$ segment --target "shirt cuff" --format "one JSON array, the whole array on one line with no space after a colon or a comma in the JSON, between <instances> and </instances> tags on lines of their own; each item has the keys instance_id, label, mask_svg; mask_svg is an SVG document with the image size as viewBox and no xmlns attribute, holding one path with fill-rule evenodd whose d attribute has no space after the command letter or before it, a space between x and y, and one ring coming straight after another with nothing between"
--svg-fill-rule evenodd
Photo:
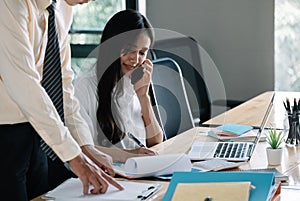
<instances>
[{"instance_id":1,"label":"shirt cuff","mask_svg":"<svg viewBox=\"0 0 300 201\"><path fill-rule=\"evenodd\" d=\"M58 145L53 145L52 148L60 159L64 162L69 161L73 159L81 153L81 149L80 147L73 138L69 138L68 140Z\"/></svg>"}]
</instances>

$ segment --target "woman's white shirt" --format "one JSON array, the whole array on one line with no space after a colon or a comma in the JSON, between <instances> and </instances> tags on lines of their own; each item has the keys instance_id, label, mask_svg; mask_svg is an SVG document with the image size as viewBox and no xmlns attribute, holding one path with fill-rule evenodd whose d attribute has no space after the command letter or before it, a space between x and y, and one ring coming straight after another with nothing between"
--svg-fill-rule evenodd
<instances>
[{"instance_id":1,"label":"woman's white shirt","mask_svg":"<svg viewBox=\"0 0 300 201\"><path fill-rule=\"evenodd\" d=\"M146 144L146 132L141 112L141 108L139 100L134 90L133 86L129 77L124 75L121 80L117 84L114 88L111 95L112 97L111 108L112 106L112 113L116 123L126 134L129 132L136 136L143 144ZM98 102L97 89L98 82L97 77L95 71L91 71L90 73L84 75L77 78L74 83L75 89L75 94L79 101L81 106L80 111L83 117L87 122L93 136L92 136L95 144L103 146L110 147L111 145L102 131L98 123L96 114L98 106ZM114 145L115 146L120 148L129 149L135 149L139 147L133 140L126 135L120 142Z\"/></svg>"}]
</instances>

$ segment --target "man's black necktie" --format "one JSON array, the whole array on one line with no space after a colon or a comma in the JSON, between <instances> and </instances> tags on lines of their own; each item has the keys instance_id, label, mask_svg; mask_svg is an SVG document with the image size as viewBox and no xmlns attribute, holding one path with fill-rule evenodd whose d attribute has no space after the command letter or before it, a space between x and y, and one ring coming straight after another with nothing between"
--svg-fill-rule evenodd
<instances>
[{"instance_id":1,"label":"man's black necktie","mask_svg":"<svg viewBox=\"0 0 300 201\"><path fill-rule=\"evenodd\" d=\"M62 121L64 122L63 96L62 79L60 52L57 30L55 20L55 9L56 1L53 1L51 5L47 9L49 13L48 24L48 40L45 53L43 72L43 76L42 85L52 101ZM57 157L51 148L42 140L41 145L42 150L53 160Z\"/></svg>"}]
</instances>

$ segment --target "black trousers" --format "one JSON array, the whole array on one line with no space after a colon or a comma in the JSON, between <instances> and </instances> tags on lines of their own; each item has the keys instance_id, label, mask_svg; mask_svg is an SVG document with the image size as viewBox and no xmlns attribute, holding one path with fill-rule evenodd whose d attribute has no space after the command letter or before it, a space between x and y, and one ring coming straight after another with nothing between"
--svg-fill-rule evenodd
<instances>
[{"instance_id":1,"label":"black trousers","mask_svg":"<svg viewBox=\"0 0 300 201\"><path fill-rule=\"evenodd\" d=\"M62 162L58 158L54 161L48 159L45 153L40 149L40 137L29 123L19 123L21 124L5 125L0 125L0 170L1 174L0 185L0 192L6 201L26 201L34 198L54 188L61 183L72 176L72 173L65 168Z\"/></svg>"}]
</instances>

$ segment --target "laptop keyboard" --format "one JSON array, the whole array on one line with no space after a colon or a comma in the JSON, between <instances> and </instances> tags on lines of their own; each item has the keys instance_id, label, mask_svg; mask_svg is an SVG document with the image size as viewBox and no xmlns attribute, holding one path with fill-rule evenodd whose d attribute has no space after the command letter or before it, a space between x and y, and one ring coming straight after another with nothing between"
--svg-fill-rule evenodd
<instances>
[{"instance_id":1,"label":"laptop keyboard","mask_svg":"<svg viewBox=\"0 0 300 201\"><path fill-rule=\"evenodd\" d=\"M245 156L246 151L247 143L229 143L223 142L225 143L219 143L215 152L214 157L221 158L244 158Z\"/></svg>"}]
</instances>

